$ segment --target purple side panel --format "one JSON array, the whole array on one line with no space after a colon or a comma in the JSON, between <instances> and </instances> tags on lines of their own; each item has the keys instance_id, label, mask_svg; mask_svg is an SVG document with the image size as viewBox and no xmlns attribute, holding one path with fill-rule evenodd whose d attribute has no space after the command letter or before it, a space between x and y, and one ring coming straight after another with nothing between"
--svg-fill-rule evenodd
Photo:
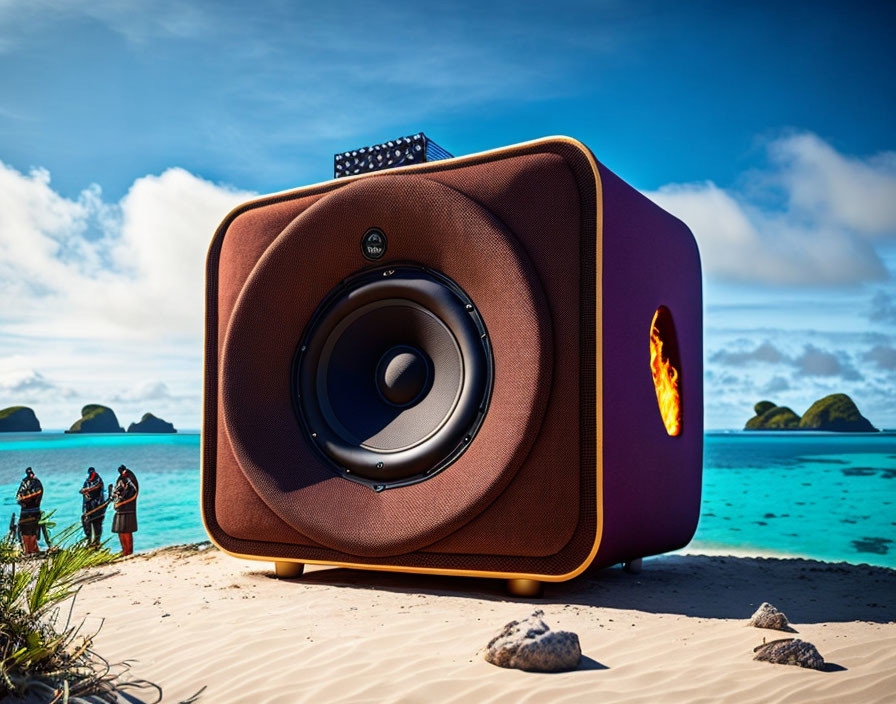
<instances>
[{"instance_id":1,"label":"purple side panel","mask_svg":"<svg viewBox=\"0 0 896 704\"><path fill-rule=\"evenodd\" d=\"M702 476L703 420L702 283L699 255L695 239L685 225L600 165L603 193L602 299L599 303L603 317L603 535L595 567L681 548L691 540L699 519ZM681 360L680 385L682 404L682 424L679 436L668 436L660 414L649 364L649 332L655 311L662 305L669 309L676 332Z\"/></svg>"}]
</instances>

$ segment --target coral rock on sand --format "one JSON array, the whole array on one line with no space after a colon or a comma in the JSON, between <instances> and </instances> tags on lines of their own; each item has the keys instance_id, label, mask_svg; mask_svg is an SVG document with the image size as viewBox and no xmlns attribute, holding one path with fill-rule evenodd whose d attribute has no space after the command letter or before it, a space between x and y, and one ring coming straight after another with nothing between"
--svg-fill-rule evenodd
<instances>
[{"instance_id":1,"label":"coral rock on sand","mask_svg":"<svg viewBox=\"0 0 896 704\"><path fill-rule=\"evenodd\" d=\"M792 665L819 670L823 670L825 666L824 659L813 644L797 639L781 639L762 644L754 649L755 655L753 660L765 661L770 663Z\"/></svg>"},{"instance_id":2,"label":"coral rock on sand","mask_svg":"<svg viewBox=\"0 0 896 704\"><path fill-rule=\"evenodd\" d=\"M750 619L749 625L759 628L765 628L791 632L795 632L791 626L785 614L772 605L764 601Z\"/></svg>"},{"instance_id":3,"label":"coral rock on sand","mask_svg":"<svg viewBox=\"0 0 896 704\"><path fill-rule=\"evenodd\" d=\"M543 611L537 609L531 616L525 619L508 623L499 634L489 642L484 656L487 661L500 667L515 668L529 671L552 672L575 669L580 662L581 650L578 637L575 633L563 631L552 631L542 619Z\"/></svg>"}]
</instances>

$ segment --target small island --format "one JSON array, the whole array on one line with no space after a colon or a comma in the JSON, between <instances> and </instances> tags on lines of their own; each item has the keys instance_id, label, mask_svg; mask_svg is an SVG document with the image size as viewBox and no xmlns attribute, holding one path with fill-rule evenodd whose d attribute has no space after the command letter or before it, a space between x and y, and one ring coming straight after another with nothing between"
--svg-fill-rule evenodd
<instances>
[{"instance_id":1,"label":"small island","mask_svg":"<svg viewBox=\"0 0 896 704\"><path fill-rule=\"evenodd\" d=\"M82 417L71 426L72 427L64 432L68 433L123 433L124 429L120 425L114 412L110 408L97 404L88 404L81 409Z\"/></svg>"},{"instance_id":2,"label":"small island","mask_svg":"<svg viewBox=\"0 0 896 704\"><path fill-rule=\"evenodd\" d=\"M173 424L162 419L150 413L145 413L139 422L132 422L127 429L127 433L175 433L177 432Z\"/></svg>"},{"instance_id":3,"label":"small island","mask_svg":"<svg viewBox=\"0 0 896 704\"><path fill-rule=\"evenodd\" d=\"M38 432L42 430L39 422L34 412L31 408L23 406L13 406L0 410L0 432Z\"/></svg>"},{"instance_id":4,"label":"small island","mask_svg":"<svg viewBox=\"0 0 896 704\"><path fill-rule=\"evenodd\" d=\"M852 399L847 394L831 394L813 403L801 418L793 410L785 406L778 406L770 401L761 401L754 406L755 416L748 420L744 429L749 431L770 430L788 430L793 431L808 430L838 432L878 432L876 428L861 414Z\"/></svg>"}]
</instances>

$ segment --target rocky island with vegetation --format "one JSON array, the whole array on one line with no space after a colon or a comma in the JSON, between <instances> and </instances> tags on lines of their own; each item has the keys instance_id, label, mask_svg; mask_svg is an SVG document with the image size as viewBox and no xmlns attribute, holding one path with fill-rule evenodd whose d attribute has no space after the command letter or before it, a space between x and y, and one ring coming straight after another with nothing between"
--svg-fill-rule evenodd
<instances>
[{"instance_id":1,"label":"rocky island with vegetation","mask_svg":"<svg viewBox=\"0 0 896 704\"><path fill-rule=\"evenodd\" d=\"M175 433L177 432L173 424L158 417L151 413L145 413L139 422L134 422L130 424L127 430L128 433Z\"/></svg>"},{"instance_id":2,"label":"rocky island with vegetation","mask_svg":"<svg viewBox=\"0 0 896 704\"><path fill-rule=\"evenodd\" d=\"M123 433L124 429L120 425L114 412L110 408L97 404L88 404L81 409L82 417L71 426L65 433Z\"/></svg>"},{"instance_id":3,"label":"rocky island with vegetation","mask_svg":"<svg viewBox=\"0 0 896 704\"><path fill-rule=\"evenodd\" d=\"M42 430L39 422L34 412L31 408L23 406L13 406L4 409L0 409L0 432L38 432Z\"/></svg>"},{"instance_id":4,"label":"rocky island with vegetation","mask_svg":"<svg viewBox=\"0 0 896 704\"><path fill-rule=\"evenodd\" d=\"M778 406L770 401L761 401L754 406L755 416L748 420L744 429L753 431L772 430L850 432L877 432L876 428L861 414L853 400L847 394L832 394L814 402L801 417L788 407Z\"/></svg>"}]
</instances>

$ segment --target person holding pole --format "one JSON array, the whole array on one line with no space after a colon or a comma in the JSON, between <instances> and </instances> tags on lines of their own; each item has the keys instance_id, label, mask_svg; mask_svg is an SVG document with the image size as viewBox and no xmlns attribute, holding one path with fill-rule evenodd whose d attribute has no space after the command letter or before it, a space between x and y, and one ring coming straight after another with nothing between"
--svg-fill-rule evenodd
<instances>
[{"instance_id":1,"label":"person holding pole","mask_svg":"<svg viewBox=\"0 0 896 704\"><path fill-rule=\"evenodd\" d=\"M89 467L87 471L87 477L80 491L83 498L82 509L82 524L88 544L95 547L99 547L102 534L102 530L107 503L105 499L103 480L93 467Z\"/></svg>"},{"instance_id":2,"label":"person holding pole","mask_svg":"<svg viewBox=\"0 0 896 704\"><path fill-rule=\"evenodd\" d=\"M137 531L137 524L136 501L139 491L139 484L133 472L124 465L118 467L119 475L112 492L112 499L115 511L115 515L112 526L112 531L118 533L122 548L122 556L133 554L133 533Z\"/></svg>"},{"instance_id":3,"label":"person holding pole","mask_svg":"<svg viewBox=\"0 0 896 704\"><path fill-rule=\"evenodd\" d=\"M21 537L25 555L38 553L38 538L40 527L41 512L40 508L43 492L42 484L31 467L27 467L16 497L17 502L21 508L19 520L19 533Z\"/></svg>"}]
</instances>

